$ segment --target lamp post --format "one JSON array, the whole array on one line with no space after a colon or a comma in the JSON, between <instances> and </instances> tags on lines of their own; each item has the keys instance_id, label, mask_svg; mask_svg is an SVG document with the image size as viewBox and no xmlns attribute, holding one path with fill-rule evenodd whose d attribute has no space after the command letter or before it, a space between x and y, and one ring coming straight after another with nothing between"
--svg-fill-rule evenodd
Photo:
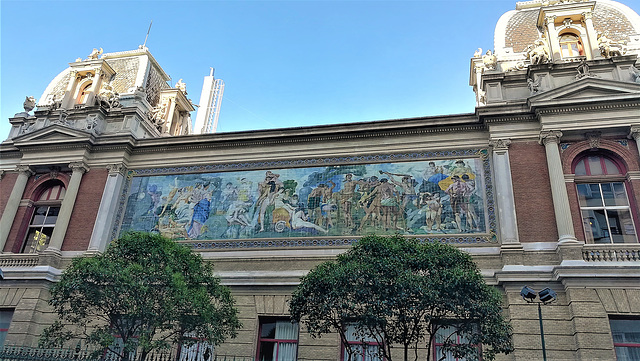
<instances>
[{"instance_id":1,"label":"lamp post","mask_svg":"<svg viewBox=\"0 0 640 361\"><path fill-rule=\"evenodd\" d=\"M547 287L537 293L531 288L525 285L522 289L520 294L524 300L528 303L537 303L538 309L538 313L540 328L542 350L543 356L543 360L547 361L543 326L541 309L541 305L544 304L545 305L553 302L557 300L557 296L556 292ZM538 297L539 301L535 301L536 297Z\"/></svg>"}]
</instances>

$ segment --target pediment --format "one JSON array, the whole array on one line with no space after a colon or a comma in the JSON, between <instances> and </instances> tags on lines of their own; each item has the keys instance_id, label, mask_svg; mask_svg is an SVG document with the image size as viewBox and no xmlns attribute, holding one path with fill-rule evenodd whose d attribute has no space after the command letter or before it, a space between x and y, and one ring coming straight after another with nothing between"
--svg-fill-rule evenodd
<instances>
[{"instance_id":1,"label":"pediment","mask_svg":"<svg viewBox=\"0 0 640 361\"><path fill-rule=\"evenodd\" d=\"M627 82L622 82L591 77L587 77L569 84L535 95L529 98L530 105L535 106L565 105L569 103L577 103L622 100L632 98L640 98L640 84Z\"/></svg>"},{"instance_id":2,"label":"pediment","mask_svg":"<svg viewBox=\"0 0 640 361\"><path fill-rule=\"evenodd\" d=\"M89 132L72 128L57 124L56 124L13 138L14 145L18 146L23 145L50 144L81 141L93 141L93 135Z\"/></svg>"}]
</instances>

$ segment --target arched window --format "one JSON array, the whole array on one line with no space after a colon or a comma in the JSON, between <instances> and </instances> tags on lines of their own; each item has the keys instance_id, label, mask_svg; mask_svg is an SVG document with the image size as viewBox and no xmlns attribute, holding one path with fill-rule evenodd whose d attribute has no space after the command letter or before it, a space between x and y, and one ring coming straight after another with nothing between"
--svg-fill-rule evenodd
<instances>
[{"instance_id":1,"label":"arched window","mask_svg":"<svg viewBox=\"0 0 640 361\"><path fill-rule=\"evenodd\" d=\"M566 33L560 36L559 41L560 46L561 50L561 54L562 58L576 57L585 55L583 46L578 36L574 34L570 33Z\"/></svg>"},{"instance_id":2,"label":"arched window","mask_svg":"<svg viewBox=\"0 0 640 361\"><path fill-rule=\"evenodd\" d=\"M92 82L90 82L88 83L82 87L82 90L80 91L76 100L76 104L82 104L86 102L88 94L90 93L91 85L92 87Z\"/></svg>"},{"instance_id":3,"label":"arched window","mask_svg":"<svg viewBox=\"0 0 640 361\"><path fill-rule=\"evenodd\" d=\"M592 243L624 243L637 242L637 238L631 205L629 200L625 178L626 170L620 162L606 154L597 153L584 155L574 162L574 172L577 185L578 200L581 212L586 241Z\"/></svg>"},{"instance_id":4,"label":"arched window","mask_svg":"<svg viewBox=\"0 0 640 361\"><path fill-rule=\"evenodd\" d=\"M51 181L44 189L35 203L33 215L30 222L27 234L22 251L24 253L37 253L45 250L48 246L57 218L60 208L60 206L65 194L65 189L62 183L58 181Z\"/></svg>"}]
</instances>

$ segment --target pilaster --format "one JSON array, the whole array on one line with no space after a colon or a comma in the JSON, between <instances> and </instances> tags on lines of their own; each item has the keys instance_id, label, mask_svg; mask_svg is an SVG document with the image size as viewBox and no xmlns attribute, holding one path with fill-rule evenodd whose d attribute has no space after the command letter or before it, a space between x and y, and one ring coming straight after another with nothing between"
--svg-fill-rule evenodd
<instances>
[{"instance_id":1,"label":"pilaster","mask_svg":"<svg viewBox=\"0 0 640 361\"><path fill-rule=\"evenodd\" d=\"M28 165L17 165L16 169L18 176L15 182L4 210L0 219L0 253L2 253L14 221L24 191L29 178L34 174Z\"/></svg>"},{"instance_id":2,"label":"pilaster","mask_svg":"<svg viewBox=\"0 0 640 361\"><path fill-rule=\"evenodd\" d=\"M577 242L575 235L570 209L568 196L562 167L562 163L558 146L562 135L560 131L550 130L552 131L542 131L540 135L540 143L544 144L546 154L555 215L559 238L559 244L566 242Z\"/></svg>"},{"instance_id":3,"label":"pilaster","mask_svg":"<svg viewBox=\"0 0 640 361\"><path fill-rule=\"evenodd\" d=\"M126 167L122 162L117 164L111 164L106 167L109 173L105 186L96 218L87 253L99 253L104 251L109 241L110 233L116 215L117 203L123 187L125 177Z\"/></svg>"},{"instance_id":4,"label":"pilaster","mask_svg":"<svg viewBox=\"0 0 640 361\"><path fill-rule=\"evenodd\" d=\"M635 140L636 145L638 149L638 153L640 154L640 125L635 125L630 127L630 132L628 137Z\"/></svg>"}]
</instances>

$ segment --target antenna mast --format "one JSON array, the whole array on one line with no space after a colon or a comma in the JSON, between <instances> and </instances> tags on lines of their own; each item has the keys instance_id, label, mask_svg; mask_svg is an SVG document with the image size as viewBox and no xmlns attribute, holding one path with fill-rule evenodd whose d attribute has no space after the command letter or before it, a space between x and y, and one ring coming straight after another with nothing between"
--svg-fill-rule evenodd
<instances>
[{"instance_id":1,"label":"antenna mast","mask_svg":"<svg viewBox=\"0 0 640 361\"><path fill-rule=\"evenodd\" d=\"M148 30L147 34L146 34L144 42L142 46L142 48L146 47L146 43L149 35L152 24L152 20L151 20Z\"/></svg>"}]
</instances>

